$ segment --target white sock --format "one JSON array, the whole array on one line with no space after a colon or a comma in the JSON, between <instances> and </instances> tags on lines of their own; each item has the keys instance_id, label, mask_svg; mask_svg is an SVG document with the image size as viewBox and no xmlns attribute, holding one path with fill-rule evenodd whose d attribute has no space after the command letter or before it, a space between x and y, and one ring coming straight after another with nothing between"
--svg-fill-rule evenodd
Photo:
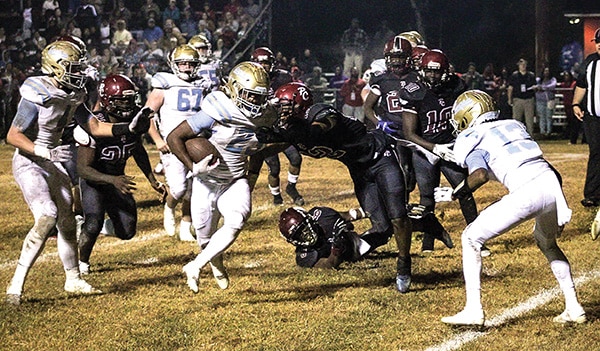
<instances>
[{"instance_id":1,"label":"white sock","mask_svg":"<svg viewBox=\"0 0 600 351\"><path fill-rule=\"evenodd\" d=\"M289 183L294 183L294 186L297 182L299 177L299 175L295 175L288 172L288 178L287 176L288 182Z\"/></svg>"},{"instance_id":2,"label":"white sock","mask_svg":"<svg viewBox=\"0 0 600 351\"><path fill-rule=\"evenodd\" d=\"M466 299L465 309L482 310L481 295L481 283L480 278L482 266L480 250L480 245L470 239L464 232L462 236L463 256L463 272L465 281Z\"/></svg>"},{"instance_id":3,"label":"white sock","mask_svg":"<svg viewBox=\"0 0 600 351\"><path fill-rule=\"evenodd\" d=\"M29 267L26 267L18 263L14 275L7 290L7 294L14 294L21 295L22 293L26 277L29 271Z\"/></svg>"},{"instance_id":4,"label":"white sock","mask_svg":"<svg viewBox=\"0 0 600 351\"><path fill-rule=\"evenodd\" d=\"M273 196L279 195L281 194L280 189L280 187L279 186L275 187L271 187L269 184L269 187L270 191Z\"/></svg>"},{"instance_id":5,"label":"white sock","mask_svg":"<svg viewBox=\"0 0 600 351\"><path fill-rule=\"evenodd\" d=\"M368 252L371 248L371 246L365 241L361 239L359 241L359 245L358 249L361 256Z\"/></svg>"},{"instance_id":6,"label":"white sock","mask_svg":"<svg viewBox=\"0 0 600 351\"><path fill-rule=\"evenodd\" d=\"M550 265L553 273L556 278L563 293L565 300L565 304L567 309L574 309L579 308L580 305L577 299L573 280L571 275L570 266L568 262L557 260L550 262Z\"/></svg>"}]
</instances>

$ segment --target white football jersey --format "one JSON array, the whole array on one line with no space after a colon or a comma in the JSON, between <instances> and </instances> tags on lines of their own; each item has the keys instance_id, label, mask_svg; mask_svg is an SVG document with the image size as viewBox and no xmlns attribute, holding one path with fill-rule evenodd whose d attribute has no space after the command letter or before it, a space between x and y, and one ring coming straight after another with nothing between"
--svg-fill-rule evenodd
<instances>
[{"instance_id":1,"label":"white football jersey","mask_svg":"<svg viewBox=\"0 0 600 351\"><path fill-rule=\"evenodd\" d=\"M531 139L523 124L515 120L502 120L491 122L486 122L465 130L458 135L454 147L456 162L463 167L468 167L466 160L469 154L475 150L483 150L489 157L487 163L493 176L511 191L530 181L542 172L549 170L549 165L542 159L542 152L537 143Z\"/></svg>"},{"instance_id":2,"label":"white football jersey","mask_svg":"<svg viewBox=\"0 0 600 351\"><path fill-rule=\"evenodd\" d=\"M250 119L243 114L228 96L219 90L207 95L201 106L201 112L187 119L194 131L199 134L200 130L195 130L193 119L208 116L215 121L211 127L212 134L209 140L221 154L222 160L218 167L208 173L200 176L204 180L228 184L233 180L243 177L247 170L247 157L260 150L263 146L256 138L255 131L257 127L266 123L265 118L261 117Z\"/></svg>"},{"instance_id":3,"label":"white football jersey","mask_svg":"<svg viewBox=\"0 0 600 351\"><path fill-rule=\"evenodd\" d=\"M221 84L219 75L218 74L220 63L217 61L212 61L205 64L201 64L198 71L198 77L211 82L210 86L209 91L216 91Z\"/></svg>"},{"instance_id":4,"label":"white football jersey","mask_svg":"<svg viewBox=\"0 0 600 351\"><path fill-rule=\"evenodd\" d=\"M54 85L52 79L46 76L28 77L20 88L21 98L29 101L37 105L37 123L22 131L25 135L37 145L49 148L53 148L61 144L61 134L66 125L70 123L77 107L85 101L86 93L84 89L68 93Z\"/></svg>"},{"instance_id":5,"label":"white football jersey","mask_svg":"<svg viewBox=\"0 0 600 351\"><path fill-rule=\"evenodd\" d=\"M163 103L159 111L159 131L162 137L166 138L170 132L182 122L199 111L205 93L204 88L199 85L200 80L196 80L189 82L182 80L172 73L162 72L157 72L152 79L152 89L162 89L164 92L164 98Z\"/></svg>"}]
</instances>

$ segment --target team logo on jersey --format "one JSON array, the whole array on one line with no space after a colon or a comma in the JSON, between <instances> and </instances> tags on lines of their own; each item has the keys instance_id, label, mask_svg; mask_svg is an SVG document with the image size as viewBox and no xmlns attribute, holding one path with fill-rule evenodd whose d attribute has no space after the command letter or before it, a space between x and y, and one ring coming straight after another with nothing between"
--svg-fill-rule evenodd
<instances>
[{"instance_id":1,"label":"team logo on jersey","mask_svg":"<svg viewBox=\"0 0 600 351\"><path fill-rule=\"evenodd\" d=\"M438 99L438 102L440 106L444 107L446 106L446 102L443 98L439 98L441 99Z\"/></svg>"}]
</instances>

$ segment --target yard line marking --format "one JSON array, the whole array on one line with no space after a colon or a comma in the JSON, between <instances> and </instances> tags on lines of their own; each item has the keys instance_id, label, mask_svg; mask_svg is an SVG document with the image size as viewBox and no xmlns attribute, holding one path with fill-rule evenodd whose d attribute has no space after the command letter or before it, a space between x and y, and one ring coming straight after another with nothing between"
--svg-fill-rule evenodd
<instances>
[{"instance_id":1,"label":"yard line marking","mask_svg":"<svg viewBox=\"0 0 600 351\"><path fill-rule=\"evenodd\" d=\"M562 295L562 293L558 286L550 289L545 289L514 307L507 309L485 322L485 327L497 327L502 325L509 321L521 316L541 306ZM468 343L488 334L489 332L466 331L456 335L452 338L432 347L427 348L426 351L449 351L458 349ZM600 278L600 270L595 270L582 274L574 280L575 285L578 287L586 283L591 280Z\"/></svg>"}]
</instances>

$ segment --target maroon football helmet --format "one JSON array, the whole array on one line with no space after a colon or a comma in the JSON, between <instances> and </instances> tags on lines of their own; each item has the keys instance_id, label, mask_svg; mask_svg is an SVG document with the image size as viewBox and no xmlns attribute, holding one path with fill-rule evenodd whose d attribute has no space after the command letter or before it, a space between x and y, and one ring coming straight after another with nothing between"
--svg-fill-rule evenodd
<instances>
[{"instance_id":1,"label":"maroon football helmet","mask_svg":"<svg viewBox=\"0 0 600 351\"><path fill-rule=\"evenodd\" d=\"M108 76L99 84L99 98L101 106L104 109L112 115L122 119L127 119L133 117L131 113L138 107L136 103L137 95L137 88L133 82L126 76L118 74Z\"/></svg>"},{"instance_id":2,"label":"maroon football helmet","mask_svg":"<svg viewBox=\"0 0 600 351\"><path fill-rule=\"evenodd\" d=\"M318 237L318 225L311 215L302 208L298 207L292 207L283 211L280 216L279 225L279 229L282 236L290 243L296 246L311 246L317 243Z\"/></svg>"},{"instance_id":3,"label":"maroon football helmet","mask_svg":"<svg viewBox=\"0 0 600 351\"><path fill-rule=\"evenodd\" d=\"M280 120L284 123L289 118L304 119L304 116L309 107L313 105L313 97L312 93L308 87L302 83L296 82L291 82L283 85L277 89L274 95L277 98L280 105Z\"/></svg>"},{"instance_id":4,"label":"maroon football helmet","mask_svg":"<svg viewBox=\"0 0 600 351\"><path fill-rule=\"evenodd\" d=\"M434 88L440 85L448 79L449 61L448 57L440 50L436 49L433 49L424 54L421 60L421 71L420 71L424 78L424 80L430 87Z\"/></svg>"},{"instance_id":5,"label":"maroon football helmet","mask_svg":"<svg viewBox=\"0 0 600 351\"><path fill-rule=\"evenodd\" d=\"M412 47L409 41L400 36L395 36L386 43L384 47L384 56L387 70L388 70L396 74L403 75L410 69L410 58L412 51Z\"/></svg>"},{"instance_id":6,"label":"maroon football helmet","mask_svg":"<svg viewBox=\"0 0 600 351\"><path fill-rule=\"evenodd\" d=\"M259 47L252 52L251 59L254 62L260 63L267 72L271 72L275 60L275 56L270 48L264 47Z\"/></svg>"},{"instance_id":7,"label":"maroon football helmet","mask_svg":"<svg viewBox=\"0 0 600 351\"><path fill-rule=\"evenodd\" d=\"M413 68L417 71L419 70L421 66L421 62L423 55L429 51L428 47L424 45L418 45L413 48L412 49L411 59Z\"/></svg>"}]
</instances>

